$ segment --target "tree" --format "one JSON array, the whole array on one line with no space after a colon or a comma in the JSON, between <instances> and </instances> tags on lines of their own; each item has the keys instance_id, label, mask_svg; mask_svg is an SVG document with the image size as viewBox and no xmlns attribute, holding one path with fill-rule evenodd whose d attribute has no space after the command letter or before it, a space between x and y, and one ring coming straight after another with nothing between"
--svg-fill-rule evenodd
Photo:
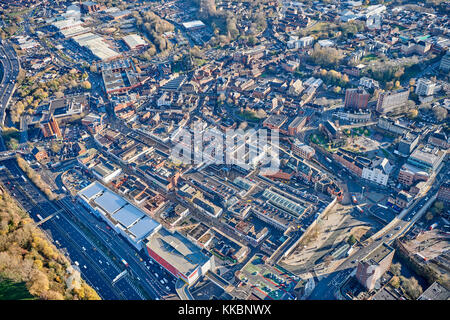
<instances>
[{"instance_id":1,"label":"tree","mask_svg":"<svg viewBox=\"0 0 450 320\"><path fill-rule=\"evenodd\" d=\"M395 263L391 264L390 270L395 276L399 276L401 273L401 264L399 263Z\"/></svg>"},{"instance_id":2,"label":"tree","mask_svg":"<svg viewBox=\"0 0 450 320\"><path fill-rule=\"evenodd\" d=\"M425 217L427 221L431 221L433 218L434 217L432 212L430 211L427 212Z\"/></svg>"},{"instance_id":3,"label":"tree","mask_svg":"<svg viewBox=\"0 0 450 320\"><path fill-rule=\"evenodd\" d=\"M348 244L352 246L357 242L356 237L355 239L354 235L350 235L347 241Z\"/></svg>"},{"instance_id":4,"label":"tree","mask_svg":"<svg viewBox=\"0 0 450 320\"><path fill-rule=\"evenodd\" d=\"M411 109L409 112L408 117L411 119L413 119L417 117L418 115L418 110L416 109Z\"/></svg>"},{"instance_id":5,"label":"tree","mask_svg":"<svg viewBox=\"0 0 450 320\"><path fill-rule=\"evenodd\" d=\"M400 280L398 276L393 276L390 282L390 283L394 288L398 289L400 286Z\"/></svg>"},{"instance_id":6,"label":"tree","mask_svg":"<svg viewBox=\"0 0 450 320\"><path fill-rule=\"evenodd\" d=\"M92 86L90 82L86 80L87 81L83 81L82 84L83 89L88 90L90 90Z\"/></svg>"},{"instance_id":7,"label":"tree","mask_svg":"<svg viewBox=\"0 0 450 320\"><path fill-rule=\"evenodd\" d=\"M437 106L433 108L433 112L435 116L438 121L442 121L447 118L448 112L445 108L438 106Z\"/></svg>"},{"instance_id":8,"label":"tree","mask_svg":"<svg viewBox=\"0 0 450 320\"><path fill-rule=\"evenodd\" d=\"M401 281L401 286L412 299L417 299L422 293L422 288L419 284L416 278L412 277L408 279L402 276L400 277Z\"/></svg>"}]
</instances>

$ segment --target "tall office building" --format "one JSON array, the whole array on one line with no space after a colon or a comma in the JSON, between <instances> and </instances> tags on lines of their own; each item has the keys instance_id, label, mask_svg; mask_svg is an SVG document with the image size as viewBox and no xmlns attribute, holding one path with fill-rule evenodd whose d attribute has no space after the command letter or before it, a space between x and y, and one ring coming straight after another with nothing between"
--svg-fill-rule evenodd
<instances>
[{"instance_id":1,"label":"tall office building","mask_svg":"<svg viewBox=\"0 0 450 320\"><path fill-rule=\"evenodd\" d=\"M379 95L377 103L377 107L376 109L379 113L383 114L394 111L397 108L404 106L408 100L409 94L409 89L400 89L400 90L389 92L383 92Z\"/></svg>"},{"instance_id":2,"label":"tall office building","mask_svg":"<svg viewBox=\"0 0 450 320\"><path fill-rule=\"evenodd\" d=\"M369 97L370 95L362 88L358 88L356 89L348 89L346 90L345 99L345 108L360 109L366 109L368 104Z\"/></svg>"}]
</instances>

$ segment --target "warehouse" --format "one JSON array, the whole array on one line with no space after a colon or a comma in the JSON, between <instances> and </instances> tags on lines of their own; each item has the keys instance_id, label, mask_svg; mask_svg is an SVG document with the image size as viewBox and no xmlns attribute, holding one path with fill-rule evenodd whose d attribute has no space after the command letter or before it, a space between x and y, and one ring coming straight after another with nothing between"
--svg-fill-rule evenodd
<instances>
[{"instance_id":1,"label":"warehouse","mask_svg":"<svg viewBox=\"0 0 450 320\"><path fill-rule=\"evenodd\" d=\"M142 241L148 236L156 232L161 228L160 224L149 217L141 210L133 205L123 198L110 190L98 182L93 182L78 193L78 199L89 211L106 221L109 225L126 239L134 246L138 249L142 249Z\"/></svg>"},{"instance_id":2,"label":"warehouse","mask_svg":"<svg viewBox=\"0 0 450 320\"><path fill-rule=\"evenodd\" d=\"M148 255L168 271L176 277L181 279L191 286L200 276L205 275L207 271L214 269L214 258L209 253L205 253L198 247L186 238L177 232L171 233L162 227L158 232L154 232L144 240L145 245Z\"/></svg>"},{"instance_id":3,"label":"warehouse","mask_svg":"<svg viewBox=\"0 0 450 320\"><path fill-rule=\"evenodd\" d=\"M205 26L205 25L202 21L198 20L194 20L196 21L191 21L183 23L182 24L184 28L188 31L198 30L204 28Z\"/></svg>"},{"instance_id":4,"label":"warehouse","mask_svg":"<svg viewBox=\"0 0 450 320\"><path fill-rule=\"evenodd\" d=\"M109 48L104 39L99 35L89 32L80 35L74 36L72 39L81 47L83 47L90 51L94 56L100 60L104 61L111 60L115 58L120 57L120 53L117 52Z\"/></svg>"},{"instance_id":5,"label":"warehouse","mask_svg":"<svg viewBox=\"0 0 450 320\"><path fill-rule=\"evenodd\" d=\"M140 49L146 46L147 44L145 40L143 38L136 34L132 34L125 36L122 38L125 43L130 50L133 50Z\"/></svg>"}]
</instances>

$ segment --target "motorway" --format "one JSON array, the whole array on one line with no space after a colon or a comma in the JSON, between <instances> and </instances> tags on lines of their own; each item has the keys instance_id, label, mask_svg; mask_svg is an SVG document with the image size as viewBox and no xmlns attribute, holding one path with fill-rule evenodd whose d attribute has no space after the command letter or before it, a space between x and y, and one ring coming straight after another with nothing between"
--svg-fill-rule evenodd
<instances>
[{"instance_id":1,"label":"motorway","mask_svg":"<svg viewBox=\"0 0 450 320\"><path fill-rule=\"evenodd\" d=\"M12 95L13 95L15 87L15 82L18 76L20 68L20 64L17 57L14 49L10 43L2 39L0 47L0 59L2 71L2 78L0 84L0 127L3 127L6 113L6 109ZM0 151L5 151L6 149L2 138L0 136Z\"/></svg>"},{"instance_id":2,"label":"motorway","mask_svg":"<svg viewBox=\"0 0 450 320\"><path fill-rule=\"evenodd\" d=\"M163 285L149 272L150 267L145 265L138 256L137 252L124 240L112 231L106 228L94 233L93 229L99 227L100 222L92 222L93 217L80 207L75 205L68 197L57 202L51 202L27 179L22 178L23 173L17 166L15 160L6 160L1 163L8 169L0 171L0 180L10 193L29 214L34 221L41 224L40 226L50 237L58 248L63 251L72 263L78 266L83 278L95 289L102 299L115 300L125 300L158 299L163 295L174 291L174 281ZM113 281L125 268L128 274L113 283ZM121 258L125 258L129 265L127 269L121 262ZM87 216L91 219L82 224L82 219ZM157 269L158 274L164 274L163 270ZM107 237L98 234L109 233ZM173 287L167 291L166 286ZM163 275L169 279L169 275Z\"/></svg>"}]
</instances>

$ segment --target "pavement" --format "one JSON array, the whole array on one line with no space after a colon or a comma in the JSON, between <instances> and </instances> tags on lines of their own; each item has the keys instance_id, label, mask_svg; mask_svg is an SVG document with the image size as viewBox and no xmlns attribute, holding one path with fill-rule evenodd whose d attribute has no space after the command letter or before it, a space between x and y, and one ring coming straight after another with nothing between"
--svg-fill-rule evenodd
<instances>
[{"instance_id":1,"label":"pavement","mask_svg":"<svg viewBox=\"0 0 450 320\"><path fill-rule=\"evenodd\" d=\"M7 160L0 163L8 169L0 171L0 181L36 223L42 222L40 226L59 249L64 252L71 262L79 267L83 278L98 292L102 299L115 300L133 300L156 299L174 292L174 277L166 273L161 267L144 260L136 250L121 237L111 230L90 214L67 197L57 202L51 202L28 180L17 166L15 160ZM116 282L112 281L127 267L127 274ZM172 279L166 284L162 285L159 280L163 278ZM129 263L128 267L124 266L120 259L124 259ZM159 273L159 279L153 274Z\"/></svg>"},{"instance_id":2,"label":"pavement","mask_svg":"<svg viewBox=\"0 0 450 320\"><path fill-rule=\"evenodd\" d=\"M5 119L6 111L8 104L14 92L15 88L15 82L18 76L20 68L20 64L17 57L14 49L10 43L6 40L2 40L0 47L0 59L2 71L3 75L0 84L0 126L2 127L4 123ZM0 136L0 151L5 151L6 149L2 138Z\"/></svg>"}]
</instances>

